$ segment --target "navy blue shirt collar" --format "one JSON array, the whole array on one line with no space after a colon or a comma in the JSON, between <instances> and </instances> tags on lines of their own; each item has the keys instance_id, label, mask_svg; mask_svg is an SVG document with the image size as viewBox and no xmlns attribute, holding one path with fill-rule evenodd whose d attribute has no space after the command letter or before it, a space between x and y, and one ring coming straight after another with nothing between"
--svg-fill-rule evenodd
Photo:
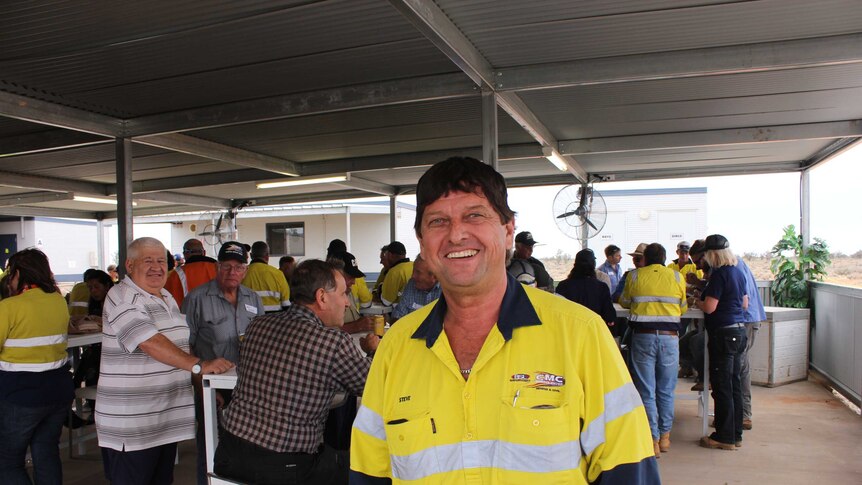
<instances>
[{"instance_id":1,"label":"navy blue shirt collar","mask_svg":"<svg viewBox=\"0 0 862 485\"><path fill-rule=\"evenodd\" d=\"M501 305L497 325L498 329L506 341L511 340L514 329L523 326L542 325L540 320L522 285L515 280L512 276L507 274L507 287ZM418 339L425 339L427 348L432 347L443 330L443 323L448 307L444 295L441 295L437 303L411 337Z\"/></svg>"}]
</instances>

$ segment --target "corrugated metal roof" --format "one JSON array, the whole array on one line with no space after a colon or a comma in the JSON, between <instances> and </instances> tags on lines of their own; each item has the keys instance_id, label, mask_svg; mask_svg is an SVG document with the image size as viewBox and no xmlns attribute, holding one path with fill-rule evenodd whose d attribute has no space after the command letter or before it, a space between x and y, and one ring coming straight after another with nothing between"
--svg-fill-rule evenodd
<instances>
[{"instance_id":1,"label":"corrugated metal roof","mask_svg":"<svg viewBox=\"0 0 862 485\"><path fill-rule=\"evenodd\" d=\"M734 127L752 127L862 118L862 103L847 103L848 99L862 99L862 64L682 79L675 79L544 90L521 93L521 97L559 139L566 139L641 134L681 132Z\"/></svg>"},{"instance_id":2,"label":"corrugated metal roof","mask_svg":"<svg viewBox=\"0 0 862 485\"><path fill-rule=\"evenodd\" d=\"M565 0L542 2L505 1L461 2L457 0L447 0L438 2L471 41L488 59L497 68L581 59L803 38L859 31L862 26L862 8L857 0L768 0L749 2L670 1L648 2L634 0L618 2L576 2Z\"/></svg>"}]
</instances>

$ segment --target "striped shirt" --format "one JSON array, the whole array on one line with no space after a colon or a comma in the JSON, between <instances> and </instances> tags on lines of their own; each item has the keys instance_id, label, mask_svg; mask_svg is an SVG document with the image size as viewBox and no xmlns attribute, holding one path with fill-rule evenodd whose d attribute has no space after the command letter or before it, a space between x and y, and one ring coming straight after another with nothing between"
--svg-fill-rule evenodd
<instances>
[{"instance_id":1,"label":"striped shirt","mask_svg":"<svg viewBox=\"0 0 862 485\"><path fill-rule=\"evenodd\" d=\"M162 299L145 292L128 277L109 291L104 305L102 353L96 408L96 420L99 445L119 451L135 451L195 438L194 406L190 375L187 371L161 363L141 350L138 346L159 332L183 351L189 352L189 329L172 296L165 290L161 289Z\"/></svg>"},{"instance_id":2,"label":"striped shirt","mask_svg":"<svg viewBox=\"0 0 862 485\"><path fill-rule=\"evenodd\" d=\"M237 372L238 377L232 400L224 415L223 426L232 435L272 451L315 453L322 442L325 424L331 402L336 392L345 391L361 396L371 360L363 356L349 335L338 328L325 327L318 317L304 305L293 305L285 311L256 318L250 325L240 349L240 361Z\"/></svg>"}]
</instances>

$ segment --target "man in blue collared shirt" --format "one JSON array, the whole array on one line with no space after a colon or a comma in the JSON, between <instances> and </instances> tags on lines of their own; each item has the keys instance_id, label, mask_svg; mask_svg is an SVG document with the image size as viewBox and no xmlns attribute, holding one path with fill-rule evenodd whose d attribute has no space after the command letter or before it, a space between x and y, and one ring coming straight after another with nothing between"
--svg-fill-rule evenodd
<instances>
[{"instance_id":1,"label":"man in blue collared shirt","mask_svg":"<svg viewBox=\"0 0 862 485\"><path fill-rule=\"evenodd\" d=\"M621 257L621 250L618 246L611 244L606 247L604 251L607 260L596 269L608 275L611 281L610 288L616 289L622 274L622 270L620 265Z\"/></svg>"},{"instance_id":2,"label":"man in blue collared shirt","mask_svg":"<svg viewBox=\"0 0 862 485\"><path fill-rule=\"evenodd\" d=\"M392 312L393 321L399 319L408 314L432 302L440 297L441 291L440 286L436 278L430 270L427 263L420 255L415 258L412 276L405 287L399 301L395 306Z\"/></svg>"},{"instance_id":3,"label":"man in blue collared shirt","mask_svg":"<svg viewBox=\"0 0 862 485\"><path fill-rule=\"evenodd\" d=\"M182 306L190 330L189 343L193 354L202 359L207 360L222 357L236 364L239 362L239 352L240 340L252 319L265 313L261 297L253 290L240 284L247 270L247 250L243 244L235 242L225 242L218 253L216 278L192 290L184 300ZM198 375L193 377L195 392L196 415L198 420L197 435L197 477L199 485L203 485L207 483L204 437L201 379ZM221 389L217 395L220 408L230 400L230 392Z\"/></svg>"}]
</instances>

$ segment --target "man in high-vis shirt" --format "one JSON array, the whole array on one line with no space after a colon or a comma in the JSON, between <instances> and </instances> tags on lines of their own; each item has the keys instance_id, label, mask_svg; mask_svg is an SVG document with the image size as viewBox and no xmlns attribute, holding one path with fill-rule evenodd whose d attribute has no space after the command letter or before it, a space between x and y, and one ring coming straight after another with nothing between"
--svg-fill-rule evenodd
<instances>
[{"instance_id":1,"label":"man in high-vis shirt","mask_svg":"<svg viewBox=\"0 0 862 485\"><path fill-rule=\"evenodd\" d=\"M670 433L674 417L674 394L679 364L679 333L681 329L681 317L687 310L685 282L680 273L665 266L666 250L657 242L646 246L643 254L645 266L632 272L626 282L620 301L621 306L631 309L629 320L632 331L630 357L633 380L639 392L648 416L656 457L670 449Z\"/></svg>"},{"instance_id":2,"label":"man in high-vis shirt","mask_svg":"<svg viewBox=\"0 0 862 485\"><path fill-rule=\"evenodd\" d=\"M676 253L678 258L668 263L668 267L680 273L685 280L687 273L695 273L698 279L703 279L703 272L697 268L690 255L691 245L688 241L680 241L677 245Z\"/></svg>"},{"instance_id":3,"label":"man in high-vis shirt","mask_svg":"<svg viewBox=\"0 0 862 485\"><path fill-rule=\"evenodd\" d=\"M406 256L406 249L402 242L394 241L387 246L387 255L389 266L380 291L381 303L387 306L391 306L399 302L402 293L412 275L414 263Z\"/></svg>"},{"instance_id":4,"label":"man in high-vis shirt","mask_svg":"<svg viewBox=\"0 0 862 485\"><path fill-rule=\"evenodd\" d=\"M514 214L507 204L507 190L502 176L486 164L471 158L452 158L434 165L418 182L415 230L425 259L440 282L443 296L435 303L405 316L387 333L374 357L351 438L351 484L417 483L430 484L502 483L651 484L660 482L644 408L612 338L600 318L582 306L540 290L523 286L506 274L505 257L514 240Z\"/></svg>"},{"instance_id":5,"label":"man in high-vis shirt","mask_svg":"<svg viewBox=\"0 0 862 485\"><path fill-rule=\"evenodd\" d=\"M164 287L174 297L178 306L182 306L185 296L194 289L214 279L216 275L216 260L206 256L206 251L200 240L190 239L183 244L183 254L185 258L185 262L181 267L177 267L169 273Z\"/></svg>"},{"instance_id":6,"label":"man in high-vis shirt","mask_svg":"<svg viewBox=\"0 0 862 485\"><path fill-rule=\"evenodd\" d=\"M258 241L251 246L251 263L248 267L245 277L242 281L242 285L252 289L261 297L266 313L278 312L291 305L289 286L284 274L278 269L269 265L269 248L266 242Z\"/></svg>"},{"instance_id":7,"label":"man in high-vis shirt","mask_svg":"<svg viewBox=\"0 0 862 485\"><path fill-rule=\"evenodd\" d=\"M83 273L83 278L82 282L76 284L69 293L68 304L69 316L87 316L90 296L90 293L87 284L87 282L90 278L97 270L93 268L90 268Z\"/></svg>"}]
</instances>

